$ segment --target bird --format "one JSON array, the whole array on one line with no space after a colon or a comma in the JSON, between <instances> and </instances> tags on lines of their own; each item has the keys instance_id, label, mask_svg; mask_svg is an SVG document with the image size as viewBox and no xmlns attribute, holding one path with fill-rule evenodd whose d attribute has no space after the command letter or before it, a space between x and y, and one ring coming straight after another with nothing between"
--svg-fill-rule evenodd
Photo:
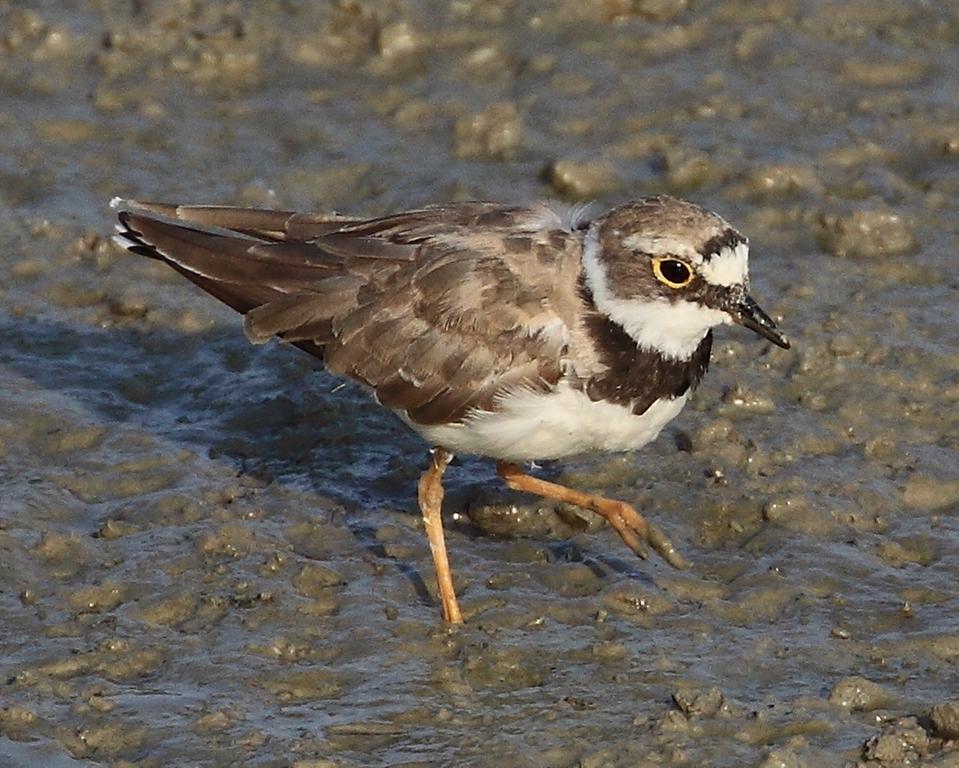
<instances>
[{"instance_id":1,"label":"bird","mask_svg":"<svg viewBox=\"0 0 959 768\"><path fill-rule=\"evenodd\" d=\"M524 472L523 464L598 452L629 452L650 443L681 410L708 370L714 327L737 323L785 350L791 346L785 335L749 294L748 240L717 213L673 196L659 195L628 201L596 215L587 207L540 203L523 206L480 201L450 202L376 217L114 199L116 242L131 252L163 261L204 291L243 314L246 337L258 344L277 338L321 359L328 371L357 381L426 441L430 457L416 492L429 543L444 620L453 626L464 621L454 588L441 513L444 471L457 453L492 458L501 479L513 490L591 510L605 518L630 550L645 558L649 548L680 569L689 564L663 532L627 502L577 490Z\"/></svg>"}]
</instances>

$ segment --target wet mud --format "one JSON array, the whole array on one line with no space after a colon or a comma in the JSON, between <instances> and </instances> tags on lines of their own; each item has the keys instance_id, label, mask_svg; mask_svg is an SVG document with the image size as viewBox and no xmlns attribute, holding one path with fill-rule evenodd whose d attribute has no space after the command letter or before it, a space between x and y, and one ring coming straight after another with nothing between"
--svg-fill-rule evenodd
<instances>
[{"instance_id":1,"label":"wet mud","mask_svg":"<svg viewBox=\"0 0 959 768\"><path fill-rule=\"evenodd\" d=\"M140 2L0 3L0 766L413 766L588 768L627 766L948 766L959 762L959 281L959 96L959 13L952 3L644 0L580 2ZM296 349L248 346L237 319L163 267L112 245L111 196L375 213L451 199L620 201L658 191L685 196L720 212L751 237L753 292L789 335L794 348L783 352L737 328L719 332L711 370L686 410L653 445L634 455L582 457L543 469L566 483L628 499L665 529L694 565L684 573L635 557L590 516L536 505L499 487L489 463L464 457L448 474L448 543L467 624L454 632L442 626L414 492L427 448L400 423Z\"/></svg>"}]
</instances>

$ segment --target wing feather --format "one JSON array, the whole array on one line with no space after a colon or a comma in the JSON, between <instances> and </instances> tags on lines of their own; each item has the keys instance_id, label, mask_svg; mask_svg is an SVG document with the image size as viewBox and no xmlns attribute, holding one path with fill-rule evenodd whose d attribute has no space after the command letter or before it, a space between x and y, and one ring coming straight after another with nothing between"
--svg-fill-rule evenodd
<instances>
[{"instance_id":1,"label":"wing feather","mask_svg":"<svg viewBox=\"0 0 959 768\"><path fill-rule=\"evenodd\" d=\"M514 231L517 221L546 219L535 209L518 209L483 203L461 203L362 221L333 214L307 214L222 207L134 203L119 211L119 240L131 250L165 261L200 287L246 315L245 327L250 340L261 343L275 335L321 357L332 372L348 375L370 386L384 405L403 412L414 426L462 420L477 409L490 409L504 392L519 389L549 390L560 379L569 331L551 304L549 280L532 279L515 266L525 255L517 244L528 243L530 264L536 264L534 250L557 231L544 231L538 241L534 225L526 225L524 238L513 238L506 260L504 242Z\"/></svg>"}]
</instances>

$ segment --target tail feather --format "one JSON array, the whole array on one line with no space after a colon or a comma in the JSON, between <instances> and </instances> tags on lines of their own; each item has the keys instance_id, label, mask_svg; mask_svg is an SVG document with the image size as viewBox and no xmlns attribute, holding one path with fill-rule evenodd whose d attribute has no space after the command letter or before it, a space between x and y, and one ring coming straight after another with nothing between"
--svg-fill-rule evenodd
<instances>
[{"instance_id":1,"label":"tail feather","mask_svg":"<svg viewBox=\"0 0 959 768\"><path fill-rule=\"evenodd\" d=\"M332 315L351 306L362 281L343 272L344 256L301 240L288 239L291 221L300 232L305 228L334 230L343 224L330 216L203 206L182 206L153 203L132 203L116 200L112 204L118 211L115 241L129 251L163 261L206 292L246 316L245 328L252 342L264 342L276 334L320 358L331 333Z\"/></svg>"},{"instance_id":2,"label":"tail feather","mask_svg":"<svg viewBox=\"0 0 959 768\"><path fill-rule=\"evenodd\" d=\"M281 241L301 241L319 237L339 229L357 219L334 213L298 213L290 211L209 205L182 205L114 198L110 206L120 211L135 212L164 219L172 223L198 226L204 229L251 236L262 240Z\"/></svg>"},{"instance_id":3,"label":"tail feather","mask_svg":"<svg viewBox=\"0 0 959 768\"><path fill-rule=\"evenodd\" d=\"M119 234L124 246L146 249L146 255L158 258L210 279L240 284L254 283L272 287L282 293L297 292L336 274L338 265L322 258L317 248L305 243L268 242L239 233L225 233L189 225L173 223L146 215L121 211L119 218L122 228Z\"/></svg>"}]
</instances>

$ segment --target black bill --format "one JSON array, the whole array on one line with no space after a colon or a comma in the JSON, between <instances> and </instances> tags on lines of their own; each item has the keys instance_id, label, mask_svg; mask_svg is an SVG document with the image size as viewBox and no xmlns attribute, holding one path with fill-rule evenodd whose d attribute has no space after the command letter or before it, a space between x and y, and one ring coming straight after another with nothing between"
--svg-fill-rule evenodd
<instances>
[{"instance_id":1,"label":"black bill","mask_svg":"<svg viewBox=\"0 0 959 768\"><path fill-rule=\"evenodd\" d=\"M790 344L787 338L779 329L774 322L748 294L743 293L735 303L728 310L734 321L753 331L776 344L780 347L786 349L790 348Z\"/></svg>"}]
</instances>

